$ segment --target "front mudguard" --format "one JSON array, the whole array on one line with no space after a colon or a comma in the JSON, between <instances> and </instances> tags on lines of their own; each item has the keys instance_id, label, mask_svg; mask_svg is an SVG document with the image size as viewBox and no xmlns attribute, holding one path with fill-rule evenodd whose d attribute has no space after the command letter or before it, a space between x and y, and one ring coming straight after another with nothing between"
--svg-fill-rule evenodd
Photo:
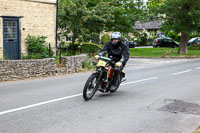
<instances>
[{"instance_id":1,"label":"front mudguard","mask_svg":"<svg viewBox=\"0 0 200 133\"><path fill-rule=\"evenodd\" d=\"M102 72L100 70L96 70L91 73L93 74L97 74L95 73L99 74Z\"/></svg>"}]
</instances>

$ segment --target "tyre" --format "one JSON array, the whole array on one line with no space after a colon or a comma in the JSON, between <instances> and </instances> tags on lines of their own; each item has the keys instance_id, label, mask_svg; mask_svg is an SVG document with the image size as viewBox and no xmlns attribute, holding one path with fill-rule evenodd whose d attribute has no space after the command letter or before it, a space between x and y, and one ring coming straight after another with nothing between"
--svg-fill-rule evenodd
<instances>
[{"instance_id":1,"label":"tyre","mask_svg":"<svg viewBox=\"0 0 200 133\"><path fill-rule=\"evenodd\" d=\"M97 80L99 76L99 74L95 73L96 74L92 74L88 79L85 84L83 92L83 98L87 101L91 99L93 97L97 90Z\"/></svg>"}]
</instances>

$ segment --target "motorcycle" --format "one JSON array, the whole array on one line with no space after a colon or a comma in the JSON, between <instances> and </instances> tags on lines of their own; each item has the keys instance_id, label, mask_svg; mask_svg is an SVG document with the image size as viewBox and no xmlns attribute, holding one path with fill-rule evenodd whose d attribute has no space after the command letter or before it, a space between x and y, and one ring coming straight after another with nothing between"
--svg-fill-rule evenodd
<instances>
[{"instance_id":1,"label":"motorcycle","mask_svg":"<svg viewBox=\"0 0 200 133\"><path fill-rule=\"evenodd\" d=\"M87 80L84 87L83 92L83 97L86 101L90 100L94 96L97 91L99 91L103 93L105 93L112 92L110 93L116 92L119 87L121 82L123 82L122 79L124 76L125 78L125 74L123 70L121 71L111 59L103 56L96 56L97 62L96 66L96 70L94 71L93 72ZM116 71L119 71L119 74L116 74ZM113 88L114 86L114 89L111 89L111 87Z\"/></svg>"}]
</instances>

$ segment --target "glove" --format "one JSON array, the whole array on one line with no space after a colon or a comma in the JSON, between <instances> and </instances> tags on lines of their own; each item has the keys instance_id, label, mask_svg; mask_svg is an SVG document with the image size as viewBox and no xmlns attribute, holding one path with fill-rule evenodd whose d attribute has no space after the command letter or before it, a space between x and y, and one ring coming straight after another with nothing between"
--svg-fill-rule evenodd
<instances>
[{"instance_id":1,"label":"glove","mask_svg":"<svg viewBox=\"0 0 200 133\"><path fill-rule=\"evenodd\" d=\"M97 55L94 57L97 61L99 59L99 55Z\"/></svg>"},{"instance_id":2,"label":"glove","mask_svg":"<svg viewBox=\"0 0 200 133\"><path fill-rule=\"evenodd\" d=\"M117 62L115 65L115 67L120 67L122 64L122 62Z\"/></svg>"}]
</instances>

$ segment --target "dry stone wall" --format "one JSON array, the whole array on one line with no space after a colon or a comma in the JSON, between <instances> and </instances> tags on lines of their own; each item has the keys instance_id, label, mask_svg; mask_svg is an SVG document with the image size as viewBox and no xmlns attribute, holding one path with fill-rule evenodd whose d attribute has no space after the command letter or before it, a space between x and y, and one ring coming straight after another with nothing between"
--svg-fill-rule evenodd
<instances>
[{"instance_id":1,"label":"dry stone wall","mask_svg":"<svg viewBox=\"0 0 200 133\"><path fill-rule=\"evenodd\" d=\"M59 73L71 73L78 72L82 70L82 62L87 59L87 56L85 55L81 55L77 56L73 56L67 57L63 57L61 63L62 61L62 68L59 70L57 70L61 72Z\"/></svg>"},{"instance_id":2,"label":"dry stone wall","mask_svg":"<svg viewBox=\"0 0 200 133\"><path fill-rule=\"evenodd\" d=\"M62 67L58 68L56 66L56 62L54 58L41 59L29 60L8 60L0 61L0 82L4 81L21 80L30 78L43 77L51 76L60 74L64 74L78 72L81 70L82 70L82 63L87 57L87 55L82 55L78 56L62 57Z\"/></svg>"}]
</instances>

